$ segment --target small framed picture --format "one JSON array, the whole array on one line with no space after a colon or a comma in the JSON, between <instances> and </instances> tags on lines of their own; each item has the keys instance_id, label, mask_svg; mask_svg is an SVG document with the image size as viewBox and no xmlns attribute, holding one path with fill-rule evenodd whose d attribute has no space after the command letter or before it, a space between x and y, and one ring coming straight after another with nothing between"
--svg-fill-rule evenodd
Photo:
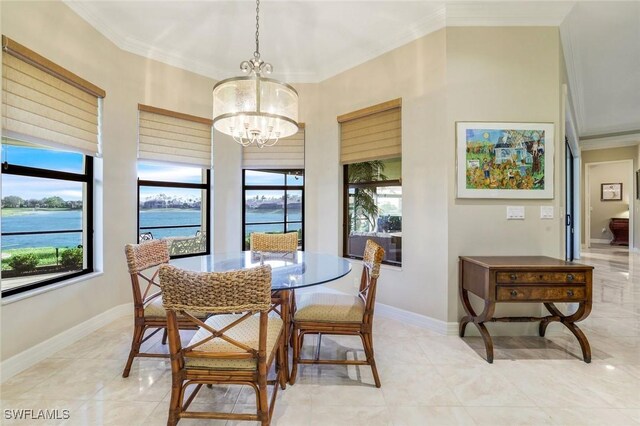
<instances>
[{"instance_id":1,"label":"small framed picture","mask_svg":"<svg viewBox=\"0 0 640 426\"><path fill-rule=\"evenodd\" d=\"M601 201L622 201L622 183L602 183L601 186Z\"/></svg>"},{"instance_id":2,"label":"small framed picture","mask_svg":"<svg viewBox=\"0 0 640 426\"><path fill-rule=\"evenodd\" d=\"M639 199L640 201L640 169L636 171L636 199Z\"/></svg>"}]
</instances>

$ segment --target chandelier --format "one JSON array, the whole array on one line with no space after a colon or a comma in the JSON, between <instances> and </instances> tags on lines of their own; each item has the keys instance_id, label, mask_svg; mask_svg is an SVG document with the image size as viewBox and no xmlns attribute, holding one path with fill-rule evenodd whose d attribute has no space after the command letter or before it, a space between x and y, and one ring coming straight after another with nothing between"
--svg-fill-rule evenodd
<instances>
[{"instance_id":1,"label":"chandelier","mask_svg":"<svg viewBox=\"0 0 640 426\"><path fill-rule=\"evenodd\" d=\"M215 129L225 134L232 136L234 140L243 146L247 146L254 143L261 148L274 145L279 139L298 133L298 95L296 90L288 84L269 78L265 78L262 74L270 74L273 70L272 65L263 61L260 57L259 46L259 12L260 0L256 0L256 26L255 41L256 47L253 58L240 64L242 72L249 75L230 78L218 82L213 89L213 121Z\"/></svg>"}]
</instances>

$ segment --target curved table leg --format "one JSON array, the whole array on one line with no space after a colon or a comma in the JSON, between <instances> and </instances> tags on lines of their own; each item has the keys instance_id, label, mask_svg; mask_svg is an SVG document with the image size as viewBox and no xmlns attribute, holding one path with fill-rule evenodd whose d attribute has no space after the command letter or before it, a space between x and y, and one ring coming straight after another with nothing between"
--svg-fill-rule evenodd
<instances>
[{"instance_id":1,"label":"curved table leg","mask_svg":"<svg viewBox=\"0 0 640 426\"><path fill-rule=\"evenodd\" d=\"M551 321L544 319L540 321L539 328L539 335L540 337L544 337L546 332L547 327Z\"/></svg>"},{"instance_id":2,"label":"curved table leg","mask_svg":"<svg viewBox=\"0 0 640 426\"><path fill-rule=\"evenodd\" d=\"M468 315L461 319L459 329L460 337L464 337L466 326L469 322L473 322L478 329L485 345L487 362L493 363L494 354L493 353L493 345L491 337L484 323L492 318L495 310L495 303L490 301L485 301L485 306L483 311L479 316L474 310L469 300L467 289L460 288L460 294L463 307Z\"/></svg>"},{"instance_id":3,"label":"curved table leg","mask_svg":"<svg viewBox=\"0 0 640 426\"><path fill-rule=\"evenodd\" d=\"M588 316L591 310L591 304L586 302L580 302L578 310L573 314L569 316L562 314L558 308L552 303L544 303L544 305L551 314L560 318L560 322L567 327L576 338L581 346L584 362L589 363L591 362L591 349L587 338L583 331L574 323L581 320L582 320ZM542 330L544 319L539 328Z\"/></svg>"},{"instance_id":4,"label":"curved table leg","mask_svg":"<svg viewBox=\"0 0 640 426\"><path fill-rule=\"evenodd\" d=\"M491 337L486 327L483 323L475 323L483 339L485 345L486 351L486 359L488 363L493 363L494 354L493 353L493 345Z\"/></svg>"}]
</instances>

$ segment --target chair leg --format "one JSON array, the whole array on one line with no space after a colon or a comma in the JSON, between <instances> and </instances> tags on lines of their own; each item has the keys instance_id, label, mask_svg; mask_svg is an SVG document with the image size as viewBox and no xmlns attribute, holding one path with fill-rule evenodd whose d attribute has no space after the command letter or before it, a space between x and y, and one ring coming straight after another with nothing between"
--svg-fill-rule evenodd
<instances>
[{"instance_id":1,"label":"chair leg","mask_svg":"<svg viewBox=\"0 0 640 426\"><path fill-rule=\"evenodd\" d=\"M286 388L287 377L286 377L284 369L286 366L284 360L287 355L287 351L286 353L285 348L284 335L282 338L282 342L279 346L277 356L277 365L276 365L278 372L277 377L279 380L280 385L282 390L285 390Z\"/></svg>"},{"instance_id":2,"label":"chair leg","mask_svg":"<svg viewBox=\"0 0 640 426\"><path fill-rule=\"evenodd\" d=\"M289 382L291 385L295 384L296 379L299 360L299 353L301 349L301 339L298 327L294 325L292 336L293 342L292 346L293 350L292 369L291 374L290 372Z\"/></svg>"},{"instance_id":3,"label":"chair leg","mask_svg":"<svg viewBox=\"0 0 640 426\"><path fill-rule=\"evenodd\" d=\"M164 328L163 332L162 343L164 345L168 344L167 343L167 328Z\"/></svg>"},{"instance_id":4,"label":"chair leg","mask_svg":"<svg viewBox=\"0 0 640 426\"><path fill-rule=\"evenodd\" d=\"M361 335L363 342L366 356L369 363L371 367L374 379L375 384L377 388L381 388L381 384L378 373L374 357L373 342L371 333L364 333Z\"/></svg>"},{"instance_id":5,"label":"chair leg","mask_svg":"<svg viewBox=\"0 0 640 426\"><path fill-rule=\"evenodd\" d=\"M180 409L182 405L181 397L182 395L182 381L174 379L172 381L171 396L169 409L169 413L167 422L167 426L174 426L178 424L179 418Z\"/></svg>"},{"instance_id":6,"label":"chair leg","mask_svg":"<svg viewBox=\"0 0 640 426\"><path fill-rule=\"evenodd\" d=\"M259 384L258 389L259 405L258 410L261 420L261 426L270 426L269 409L267 395L267 391L266 380L264 380Z\"/></svg>"},{"instance_id":7,"label":"chair leg","mask_svg":"<svg viewBox=\"0 0 640 426\"><path fill-rule=\"evenodd\" d=\"M130 353L123 372L122 377L127 378L129 375L130 371L134 358L138 355L140 348L145 328L143 325L135 325L134 328Z\"/></svg>"}]
</instances>

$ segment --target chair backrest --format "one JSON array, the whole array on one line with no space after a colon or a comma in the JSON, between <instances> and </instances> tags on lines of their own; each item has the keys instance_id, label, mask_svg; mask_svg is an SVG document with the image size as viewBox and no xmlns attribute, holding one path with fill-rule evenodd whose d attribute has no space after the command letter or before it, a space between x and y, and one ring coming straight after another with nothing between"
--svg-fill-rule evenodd
<instances>
[{"instance_id":1,"label":"chair backrest","mask_svg":"<svg viewBox=\"0 0 640 426\"><path fill-rule=\"evenodd\" d=\"M359 291L359 295L365 303L365 313L363 321L369 324L373 319L373 312L375 304L375 299L377 286L377 282L380 272L380 267L385 254L385 250L370 238L366 243L363 258L363 268Z\"/></svg>"},{"instance_id":2,"label":"chair backrest","mask_svg":"<svg viewBox=\"0 0 640 426\"><path fill-rule=\"evenodd\" d=\"M163 294L163 305L167 312L168 336L174 372L184 367L184 357L230 359L254 359L261 364L265 362L268 313L271 309L271 267L267 265L249 269L226 272L196 272L188 271L169 265L162 265L159 270L160 283ZM224 334L258 312L260 312L260 326L258 338L258 351ZM208 331L210 335L182 349L178 326L177 315ZM216 314L243 314L224 328L217 330L192 315L194 312ZM193 350L216 338L220 338L234 347L232 352L213 353Z\"/></svg>"},{"instance_id":3,"label":"chair backrest","mask_svg":"<svg viewBox=\"0 0 640 426\"><path fill-rule=\"evenodd\" d=\"M137 312L137 315L141 315L145 305L146 305L161 294L159 283L157 282L158 270L155 270L149 277L148 270L156 267L159 265L168 263L170 259L167 242L163 240L151 240L136 244L127 244L125 247L125 252L128 268L131 278L134 302L134 306ZM150 294L151 289L156 290ZM145 287L143 290L141 284Z\"/></svg>"},{"instance_id":4,"label":"chair backrest","mask_svg":"<svg viewBox=\"0 0 640 426\"><path fill-rule=\"evenodd\" d=\"M298 247L298 232L292 232L281 234L256 233L258 232L250 234L250 250L258 252L283 253L293 253L297 251Z\"/></svg>"}]
</instances>

